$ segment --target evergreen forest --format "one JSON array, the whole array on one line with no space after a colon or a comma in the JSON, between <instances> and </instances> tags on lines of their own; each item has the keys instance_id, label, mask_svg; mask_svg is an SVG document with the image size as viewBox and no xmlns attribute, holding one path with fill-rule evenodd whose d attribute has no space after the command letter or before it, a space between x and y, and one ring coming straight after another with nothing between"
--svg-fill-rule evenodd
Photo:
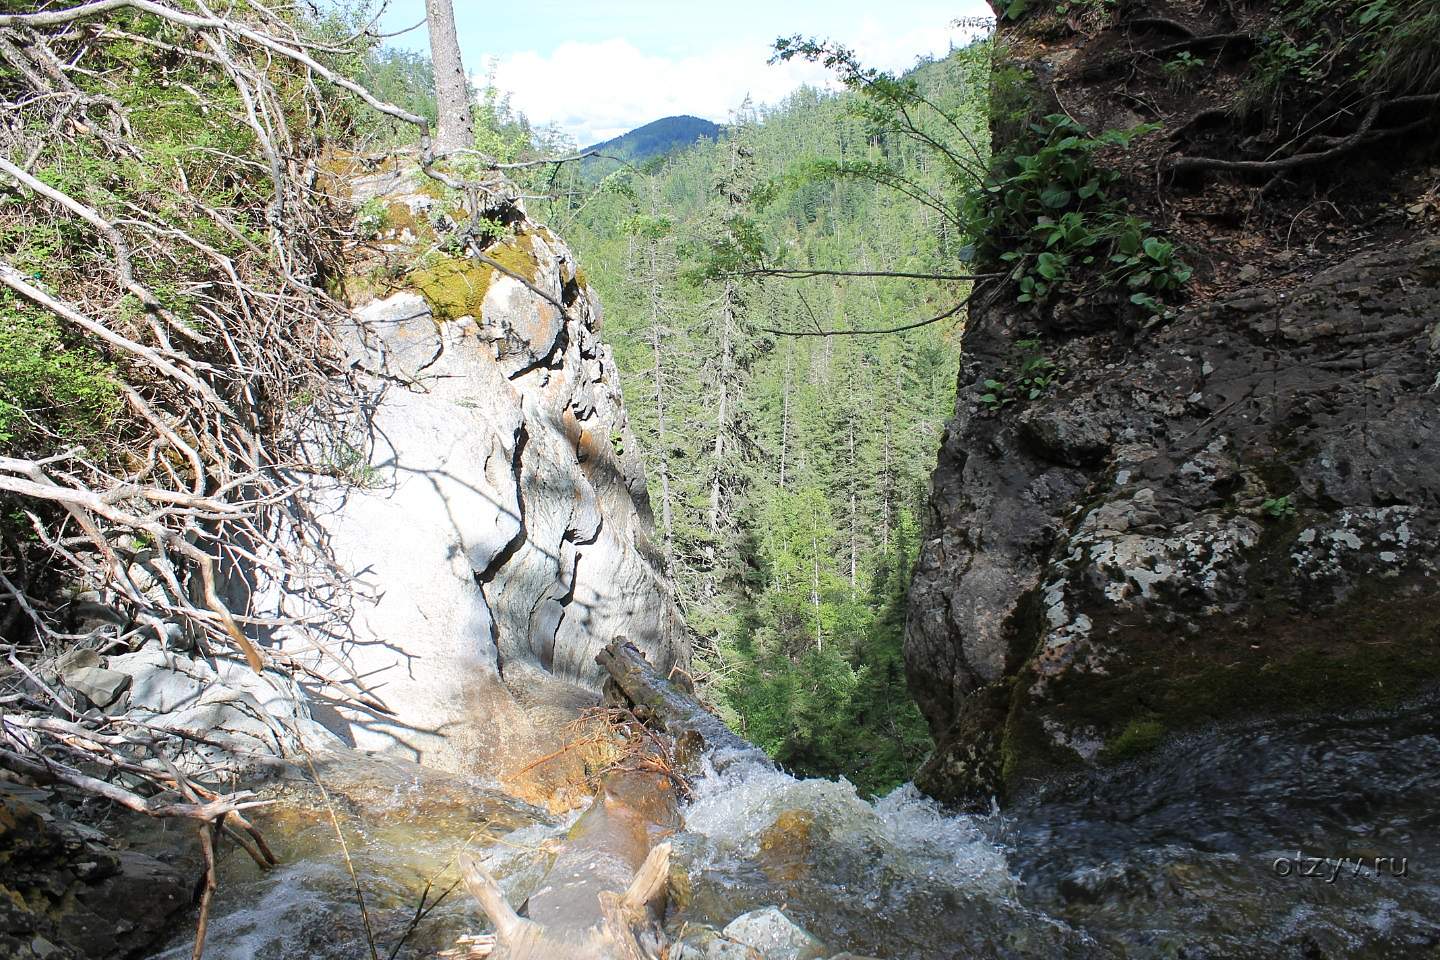
<instances>
[{"instance_id":1,"label":"evergreen forest","mask_svg":"<svg viewBox=\"0 0 1440 960\"><path fill-rule=\"evenodd\" d=\"M899 82L914 85L916 130L905 130L862 89L835 93L805 87L774 107L741 106L721 136L638 168L628 166L592 187L571 172L546 184L557 200L540 213L574 244L605 308L605 333L623 374L627 410L644 447L655 522L703 662L702 682L735 729L798 773L848 778L865 792L882 792L907 779L930 745L923 721L907 694L901 649L906 595L930 469L954 396L959 318L952 311L969 293L969 282L844 274L952 275L970 251L953 211L969 186L949 157L985 139L989 52L983 44L919 66Z\"/></svg>"},{"instance_id":2,"label":"evergreen forest","mask_svg":"<svg viewBox=\"0 0 1440 960\"><path fill-rule=\"evenodd\" d=\"M732 727L799 774L848 778L864 793L883 793L907 779L931 746L924 722L907 692L902 649L906 596L929 479L944 422L953 408L959 334L972 284L960 270L975 252L964 209L988 162L989 43L984 40L896 76L865 68L850 51L796 39L776 41L776 57L808 56L834 69L837 90L803 87L776 105L741 104L714 138L636 163L615 154L514 172L534 215L571 242L605 309L604 335L622 372L626 409L643 449L655 528L696 643L699 684ZM511 163L576 152L555 130L534 128L492 81L477 94L476 141L487 154ZM394 70L379 75L400 90L424 86Z\"/></svg>"}]
</instances>

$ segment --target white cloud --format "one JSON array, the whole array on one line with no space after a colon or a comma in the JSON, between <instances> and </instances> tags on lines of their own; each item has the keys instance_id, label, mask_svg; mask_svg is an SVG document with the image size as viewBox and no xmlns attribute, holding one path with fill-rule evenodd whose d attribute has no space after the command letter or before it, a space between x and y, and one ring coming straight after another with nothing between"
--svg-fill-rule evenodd
<instances>
[{"instance_id":1,"label":"white cloud","mask_svg":"<svg viewBox=\"0 0 1440 960\"><path fill-rule=\"evenodd\" d=\"M555 124L582 145L603 140L667 115L692 114L723 123L748 94L756 104L774 103L803 84L826 85L832 76L819 65L795 61L767 66L770 51L766 45L730 46L676 59L644 53L628 41L618 38L597 42L566 42L546 56L532 50L499 58L495 70L495 86L512 95L512 105L537 125ZM854 37L836 38L856 49L865 63L888 69L904 69L920 55L944 56L952 42L963 43L967 34L946 24L894 33L878 21L868 20L858 25Z\"/></svg>"}]
</instances>

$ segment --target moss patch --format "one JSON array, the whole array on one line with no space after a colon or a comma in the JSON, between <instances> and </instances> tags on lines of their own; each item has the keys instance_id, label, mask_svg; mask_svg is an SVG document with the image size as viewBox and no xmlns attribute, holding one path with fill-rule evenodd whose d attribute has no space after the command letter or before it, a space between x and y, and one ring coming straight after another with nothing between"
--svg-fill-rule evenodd
<instances>
[{"instance_id":1,"label":"moss patch","mask_svg":"<svg viewBox=\"0 0 1440 960\"><path fill-rule=\"evenodd\" d=\"M423 296L437 321L452 321L465 316L480 318L484 299L495 271L491 266L463 257L450 256L410 272L409 281Z\"/></svg>"},{"instance_id":2,"label":"moss patch","mask_svg":"<svg viewBox=\"0 0 1440 960\"><path fill-rule=\"evenodd\" d=\"M1252 623L1216 616L1192 637L1151 625L1120 622L1096 623L1096 631L1119 656L1106 675L1072 672L1054 683L1042 704L1031 701L1022 681L1006 725L1003 753L1005 785L1012 788L1026 776L1056 772L1056 749L1042 730L1042 717L1051 717L1070 727L1093 726L1108 742L1100 761L1121 760L1153 748L1169 733L1193 729L1218 721L1306 713L1392 707L1440 684L1440 591L1433 582L1384 582L1360 588L1339 607L1317 613L1297 610L1263 613Z\"/></svg>"},{"instance_id":3,"label":"moss patch","mask_svg":"<svg viewBox=\"0 0 1440 960\"><path fill-rule=\"evenodd\" d=\"M389 202L384 209L384 219L383 228L387 230L393 230L398 234L409 228L418 238L422 235L422 231L433 236L428 221L417 218L407 202Z\"/></svg>"},{"instance_id":4,"label":"moss patch","mask_svg":"<svg viewBox=\"0 0 1440 960\"><path fill-rule=\"evenodd\" d=\"M1006 719L1000 749L1000 781L996 793L1013 794L1020 785L1028 780L1045 778L1081 766L1081 761L1077 754L1056 744L1045 730L1038 713L1026 709L1029 704L1027 688L1029 677L1028 671L1015 678L1010 709Z\"/></svg>"},{"instance_id":5,"label":"moss patch","mask_svg":"<svg viewBox=\"0 0 1440 960\"><path fill-rule=\"evenodd\" d=\"M424 296L436 321L451 321L466 316L481 318L484 299L496 274L506 272L520 277L535 285L539 267L529 235L522 235L511 240L493 245L484 251L484 255L505 269L499 272L489 263L467 257L445 256L411 272L407 280Z\"/></svg>"},{"instance_id":6,"label":"moss patch","mask_svg":"<svg viewBox=\"0 0 1440 960\"><path fill-rule=\"evenodd\" d=\"M1103 758L1108 761L1118 761L1149 752L1161 743L1166 733L1166 726L1158 720L1137 719L1129 723L1121 734L1109 743L1103 751Z\"/></svg>"},{"instance_id":7,"label":"moss patch","mask_svg":"<svg viewBox=\"0 0 1440 960\"><path fill-rule=\"evenodd\" d=\"M522 278L529 284L534 285L538 283L539 262L534 249L533 238L530 234L521 234L513 239L498 243L486 249L484 255L498 264L508 273Z\"/></svg>"}]
</instances>

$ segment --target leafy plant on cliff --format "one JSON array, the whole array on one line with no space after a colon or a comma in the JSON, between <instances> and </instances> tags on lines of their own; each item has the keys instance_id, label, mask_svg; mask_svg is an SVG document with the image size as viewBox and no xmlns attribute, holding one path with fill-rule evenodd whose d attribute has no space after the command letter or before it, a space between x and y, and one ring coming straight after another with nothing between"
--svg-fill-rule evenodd
<instances>
[{"instance_id":1,"label":"leafy plant on cliff","mask_svg":"<svg viewBox=\"0 0 1440 960\"><path fill-rule=\"evenodd\" d=\"M1288 95L1311 95L1317 90L1361 96L1377 93L1423 96L1440 92L1440 9L1430 0L1286 0L1272 28L1259 37L1259 51L1248 86L1249 103L1277 110Z\"/></svg>"},{"instance_id":2,"label":"leafy plant on cliff","mask_svg":"<svg viewBox=\"0 0 1440 960\"><path fill-rule=\"evenodd\" d=\"M981 405L990 410L998 410L1013 403L1036 400L1066 376L1067 371L1041 350L1041 341L1037 339L1021 339L1014 344L1018 354L1018 366L983 381L983 390L979 398Z\"/></svg>"},{"instance_id":3,"label":"leafy plant on cliff","mask_svg":"<svg viewBox=\"0 0 1440 960\"><path fill-rule=\"evenodd\" d=\"M1433 148L1433 133L1440 119L1440 7L1431 0L1281 0L1240 20L1239 29L1183 42L1217 47L1216 61L1244 59L1239 86L1215 91L1223 99L1197 114L1214 116L1224 108L1235 121L1228 130L1196 131L1192 141L1204 149L1188 149L1170 160L1170 170L1186 180L1209 174L1226 174L1264 182L1268 191L1287 183L1336 178L1367 180L1393 163L1372 148L1382 142L1403 150Z\"/></svg>"},{"instance_id":4,"label":"leafy plant on cliff","mask_svg":"<svg viewBox=\"0 0 1440 960\"><path fill-rule=\"evenodd\" d=\"M1131 291L1130 301L1154 313L1162 309L1159 299L1179 289L1190 277L1191 269L1179 259L1174 246L1156 234L1153 225L1130 214L1126 203L1110 192L1121 176L1097 159L1104 150L1128 148L1134 140L1158 129L1155 125L1141 125L1129 130L1108 130L1092 137L1079 122L1057 113L1029 126L1030 138L997 162L982 188L971 192L965 200L966 222L981 254L1011 265L1010 278L1016 285L1018 303L1046 303L1064 286L1073 292L1093 286L1123 286Z\"/></svg>"},{"instance_id":5,"label":"leafy plant on cliff","mask_svg":"<svg viewBox=\"0 0 1440 960\"><path fill-rule=\"evenodd\" d=\"M1261 505L1262 512L1271 519L1280 520L1290 519L1297 515L1297 509L1290 495L1285 495L1280 497L1266 499Z\"/></svg>"}]
</instances>

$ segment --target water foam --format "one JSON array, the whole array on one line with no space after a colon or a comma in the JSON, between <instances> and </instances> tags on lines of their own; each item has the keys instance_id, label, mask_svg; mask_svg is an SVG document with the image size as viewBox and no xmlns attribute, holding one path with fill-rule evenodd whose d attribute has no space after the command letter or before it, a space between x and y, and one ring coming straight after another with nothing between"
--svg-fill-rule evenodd
<instances>
[{"instance_id":1,"label":"water foam","mask_svg":"<svg viewBox=\"0 0 1440 960\"><path fill-rule=\"evenodd\" d=\"M712 764L694 786L693 800L684 812L686 830L706 838L717 857L747 859L754 856L764 832L789 810L808 814L832 843L847 846L872 858L872 867L919 882L941 883L958 890L1008 901L1017 887L1002 850L985 835L982 817L946 813L909 783L870 803L861 798L847 780L797 779L758 759L742 759L717 770Z\"/></svg>"}]
</instances>

